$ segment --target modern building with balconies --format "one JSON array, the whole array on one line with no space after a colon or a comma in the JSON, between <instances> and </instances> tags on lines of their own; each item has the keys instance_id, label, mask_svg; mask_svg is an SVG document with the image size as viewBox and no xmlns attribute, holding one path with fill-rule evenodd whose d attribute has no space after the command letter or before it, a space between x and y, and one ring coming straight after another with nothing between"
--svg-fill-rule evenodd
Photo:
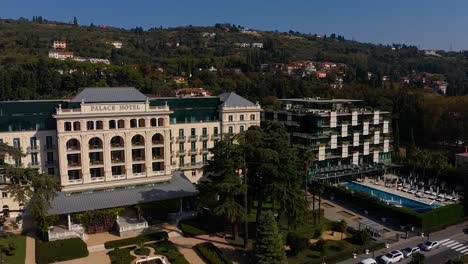
<instances>
[{"instance_id":1,"label":"modern building with balconies","mask_svg":"<svg viewBox=\"0 0 468 264\"><path fill-rule=\"evenodd\" d=\"M51 214L60 215L68 215L89 210L95 210L190 196L197 193L193 183L197 183L203 175L203 167L211 157L209 150L225 135L239 133L254 125L260 126L260 106L245 99L234 93L228 93L217 96L186 98L149 98L134 88L125 87L117 88L86 88L73 98L66 100L0 102L0 141L21 149L26 156L16 158L6 157L4 162L18 166L26 166L37 168L40 172L55 176L60 185L60 191L52 203ZM19 205L7 204L10 212L20 212ZM73 225L69 217L68 234L74 234ZM12 199L7 193L2 193L2 200ZM61 236L54 233L55 238Z\"/></svg>"},{"instance_id":2,"label":"modern building with balconies","mask_svg":"<svg viewBox=\"0 0 468 264\"><path fill-rule=\"evenodd\" d=\"M345 176L351 176L366 173L379 172L391 165L392 140L391 119L391 113L374 109L366 108L361 100L341 99L303 98L305 99L280 99L280 109L275 111L266 110L262 115L262 120L269 120L281 122L287 128L291 145L297 147L302 154L310 150L314 155L314 159L308 175L323 179L335 179Z\"/></svg>"}]
</instances>

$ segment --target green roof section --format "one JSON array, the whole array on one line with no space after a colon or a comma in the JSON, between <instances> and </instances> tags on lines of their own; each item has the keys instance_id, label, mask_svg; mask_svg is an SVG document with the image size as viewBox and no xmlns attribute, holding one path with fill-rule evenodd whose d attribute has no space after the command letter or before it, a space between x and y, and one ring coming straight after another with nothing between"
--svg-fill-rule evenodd
<instances>
[{"instance_id":1,"label":"green roof section","mask_svg":"<svg viewBox=\"0 0 468 264\"><path fill-rule=\"evenodd\" d=\"M61 100L40 100L36 101L8 101L0 102L0 132L23 131L48 130L56 130L56 121L52 116L55 112L55 107L64 102Z\"/></svg>"},{"instance_id":2,"label":"green roof section","mask_svg":"<svg viewBox=\"0 0 468 264\"><path fill-rule=\"evenodd\" d=\"M53 116L58 105L61 104L63 108L76 108L80 107L80 103L71 102L67 100L30 100L26 101L8 101L0 102L0 132L25 131L48 130L56 130L56 122ZM203 97L181 98L170 97L172 98L150 98L150 105L155 106L161 106L167 104L173 112L170 116L170 124L201 122L208 122L219 121L219 107L222 103L219 97Z\"/></svg>"},{"instance_id":3,"label":"green roof section","mask_svg":"<svg viewBox=\"0 0 468 264\"><path fill-rule=\"evenodd\" d=\"M150 98L150 105L155 106L161 106L167 104L174 113L170 115L170 124L185 123L202 122L219 121L219 115L218 108L221 103L219 97L193 97L191 98Z\"/></svg>"}]
</instances>

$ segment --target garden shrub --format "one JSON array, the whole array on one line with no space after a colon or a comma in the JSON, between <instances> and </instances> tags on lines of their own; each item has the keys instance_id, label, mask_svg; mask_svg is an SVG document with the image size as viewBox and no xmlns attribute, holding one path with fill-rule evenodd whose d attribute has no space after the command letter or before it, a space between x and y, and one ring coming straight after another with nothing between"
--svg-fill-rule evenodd
<instances>
[{"instance_id":1,"label":"garden shrub","mask_svg":"<svg viewBox=\"0 0 468 264\"><path fill-rule=\"evenodd\" d=\"M113 230L115 226L115 220L118 215L124 211L124 208L109 208L111 209L106 209L89 211L78 213L73 216L75 220L84 226L87 233L90 234Z\"/></svg>"},{"instance_id":2,"label":"garden shrub","mask_svg":"<svg viewBox=\"0 0 468 264\"><path fill-rule=\"evenodd\" d=\"M208 264L232 264L232 262L214 245L210 242L206 242L195 245L194 249L205 259Z\"/></svg>"},{"instance_id":3,"label":"garden shrub","mask_svg":"<svg viewBox=\"0 0 468 264\"><path fill-rule=\"evenodd\" d=\"M156 233L148 234L130 238L105 242L104 245L106 249L110 249L115 248L131 245L145 243L145 242L156 241L164 240L168 239L168 235L167 232L158 232Z\"/></svg>"},{"instance_id":4,"label":"garden shrub","mask_svg":"<svg viewBox=\"0 0 468 264\"><path fill-rule=\"evenodd\" d=\"M149 244L146 246L150 246L154 248L156 253L159 254L166 256L171 264L190 264L178 250L174 244L171 241L167 240L163 240L153 244Z\"/></svg>"},{"instance_id":5,"label":"garden shrub","mask_svg":"<svg viewBox=\"0 0 468 264\"><path fill-rule=\"evenodd\" d=\"M130 264L135 258L134 256L130 255L130 251L134 250L137 247L130 247L126 248L122 248L124 249L117 248L107 253L109 255L112 264Z\"/></svg>"},{"instance_id":6,"label":"garden shrub","mask_svg":"<svg viewBox=\"0 0 468 264\"><path fill-rule=\"evenodd\" d=\"M326 242L327 241L323 239L319 239L314 245L315 250L321 252L325 249Z\"/></svg>"},{"instance_id":7,"label":"garden shrub","mask_svg":"<svg viewBox=\"0 0 468 264\"><path fill-rule=\"evenodd\" d=\"M307 248L308 248L309 243L309 239L305 236L294 232L290 232L287 236L286 241L287 245L289 245L290 249L290 254L292 255L296 255Z\"/></svg>"},{"instance_id":8,"label":"garden shrub","mask_svg":"<svg viewBox=\"0 0 468 264\"><path fill-rule=\"evenodd\" d=\"M86 257L89 255L86 244L81 239L77 238L71 238L69 239L61 240L46 242L36 239L36 262L39 264L43 264L63 261Z\"/></svg>"}]
</instances>

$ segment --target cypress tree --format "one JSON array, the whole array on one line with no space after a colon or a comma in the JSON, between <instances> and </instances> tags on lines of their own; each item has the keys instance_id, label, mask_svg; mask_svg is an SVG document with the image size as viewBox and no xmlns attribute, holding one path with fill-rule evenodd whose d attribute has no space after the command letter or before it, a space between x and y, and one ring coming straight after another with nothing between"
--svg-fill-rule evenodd
<instances>
[{"instance_id":1,"label":"cypress tree","mask_svg":"<svg viewBox=\"0 0 468 264\"><path fill-rule=\"evenodd\" d=\"M254 250L254 263L259 264L286 264L287 260L282 240L278 232L277 224L274 215L270 210L266 212L262 213L257 224L257 237Z\"/></svg>"}]
</instances>

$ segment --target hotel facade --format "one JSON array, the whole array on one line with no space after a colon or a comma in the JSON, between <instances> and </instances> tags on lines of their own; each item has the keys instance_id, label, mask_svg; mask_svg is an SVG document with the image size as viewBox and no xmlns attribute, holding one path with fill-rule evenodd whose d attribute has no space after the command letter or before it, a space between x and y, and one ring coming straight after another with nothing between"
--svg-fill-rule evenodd
<instances>
[{"instance_id":1,"label":"hotel facade","mask_svg":"<svg viewBox=\"0 0 468 264\"><path fill-rule=\"evenodd\" d=\"M226 93L216 97L168 98L149 98L133 88L86 88L71 100L24 101L0 102L0 141L21 149L26 156L15 159L7 156L3 162L20 167L37 168L40 172L56 176L60 186L60 191L48 213L62 215L83 211L123 206L187 195L193 195L195 189L191 183L196 183L203 177L203 167L210 158L209 150L219 140L226 136L242 132L251 126L260 126L260 106L245 99L234 93ZM2 192L0 202L11 218L22 209L6 192ZM165 193L146 197L139 187L146 190L161 189Z\"/></svg>"},{"instance_id":2,"label":"hotel facade","mask_svg":"<svg viewBox=\"0 0 468 264\"><path fill-rule=\"evenodd\" d=\"M361 174L381 172L392 166L391 162L392 144L391 113L364 107L361 100L339 99L306 98L302 99L280 99L280 110L265 110L262 114L262 120L278 121L287 127L290 143L304 153L308 151L313 152L314 160L308 174L315 179L328 180L333 180L343 179Z\"/></svg>"}]
</instances>

